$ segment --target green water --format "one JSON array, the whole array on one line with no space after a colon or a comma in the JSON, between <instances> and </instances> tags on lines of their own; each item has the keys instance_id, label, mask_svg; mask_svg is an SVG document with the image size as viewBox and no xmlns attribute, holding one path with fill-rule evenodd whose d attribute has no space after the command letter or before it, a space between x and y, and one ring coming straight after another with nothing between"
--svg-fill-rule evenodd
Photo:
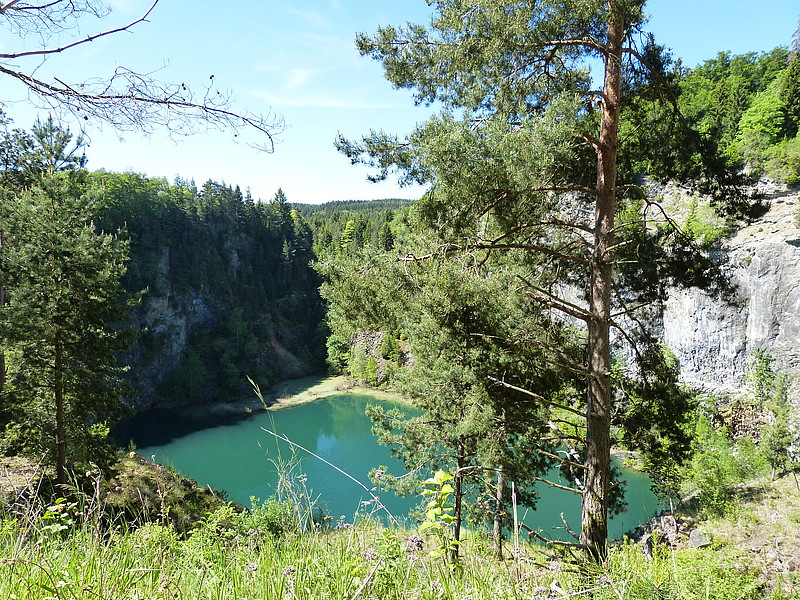
<instances>
[{"instance_id":1,"label":"green water","mask_svg":"<svg viewBox=\"0 0 800 600\"><path fill-rule=\"evenodd\" d=\"M265 432L265 428L285 436L340 468L371 488L367 474L371 468L387 464L391 473L400 473L400 465L387 448L378 444L371 432L371 423L364 413L366 404L375 401L372 397L347 394L334 396L289 408L256 415L248 419L221 423L213 420L193 421L167 413L144 414L119 435L124 439L133 437L141 455L172 466L182 473L212 487L225 490L230 499L249 506L251 496L264 499L274 493L278 477L274 461L292 457L292 446ZM364 489L333 468L299 450L302 462L298 472L306 476L305 485L332 518L351 520L356 513L370 513L373 506L363 504L371 498ZM577 495L542 486L540 500L536 512L520 507L520 514L527 525L553 537L565 539L560 513L564 514L573 529L578 530L580 518L580 501ZM651 517L660 508L644 474L625 470L628 511L610 520L610 536L618 537ZM384 492L380 500L397 518L404 517L417 501L403 498Z\"/></svg>"}]
</instances>

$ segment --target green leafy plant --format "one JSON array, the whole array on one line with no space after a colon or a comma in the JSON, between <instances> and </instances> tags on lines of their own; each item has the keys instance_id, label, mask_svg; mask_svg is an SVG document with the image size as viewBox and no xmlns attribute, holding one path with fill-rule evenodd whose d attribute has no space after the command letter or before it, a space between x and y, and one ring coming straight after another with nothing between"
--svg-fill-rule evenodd
<instances>
[{"instance_id":1,"label":"green leafy plant","mask_svg":"<svg viewBox=\"0 0 800 600\"><path fill-rule=\"evenodd\" d=\"M443 557L457 548L458 542L452 538L450 529L454 522L453 507L448 505L455 488L449 483L454 477L440 470L422 483L428 487L420 493L424 496L431 496L426 506L425 519L419 527L421 533L432 532L438 540L438 547L431 552L431 556L438 557Z\"/></svg>"},{"instance_id":2,"label":"green leafy plant","mask_svg":"<svg viewBox=\"0 0 800 600\"><path fill-rule=\"evenodd\" d=\"M41 518L43 523L42 531L52 534L61 534L68 531L75 526L75 518L76 504L73 502L68 502L64 497L60 497L55 500L53 504L48 506Z\"/></svg>"},{"instance_id":3,"label":"green leafy plant","mask_svg":"<svg viewBox=\"0 0 800 600\"><path fill-rule=\"evenodd\" d=\"M773 357L758 349L753 354L747 377L752 387L757 405L765 414L767 421L759 428L759 446L764 458L768 461L772 471L772 478L786 469L789 462L789 449L794 439L789 423L790 405L788 394L789 382L786 373L776 373L772 368Z\"/></svg>"},{"instance_id":4,"label":"green leafy plant","mask_svg":"<svg viewBox=\"0 0 800 600\"><path fill-rule=\"evenodd\" d=\"M725 427L715 428L707 416L699 415L693 444L694 454L687 475L690 484L698 494L698 498L703 509L713 514L726 515L736 508L736 498L730 493L735 485L759 476L766 470L766 462L763 456L750 438L742 438L734 443L729 436L728 431Z\"/></svg>"}]
</instances>

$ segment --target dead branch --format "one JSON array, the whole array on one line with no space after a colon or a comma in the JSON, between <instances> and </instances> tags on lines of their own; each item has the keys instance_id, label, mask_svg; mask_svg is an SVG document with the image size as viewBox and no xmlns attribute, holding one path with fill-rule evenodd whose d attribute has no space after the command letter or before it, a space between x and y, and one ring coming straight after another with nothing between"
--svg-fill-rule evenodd
<instances>
[{"instance_id":1,"label":"dead branch","mask_svg":"<svg viewBox=\"0 0 800 600\"><path fill-rule=\"evenodd\" d=\"M583 549L583 545L576 543L550 539L543 536L537 532L532 529L529 529L528 534L534 537L540 541L548 545L553 545L577 549Z\"/></svg>"},{"instance_id":2,"label":"dead branch","mask_svg":"<svg viewBox=\"0 0 800 600\"><path fill-rule=\"evenodd\" d=\"M567 521L563 512L561 512L560 517L564 525L565 530L571 535L574 539L579 541L579 535L578 535L572 530L567 522Z\"/></svg>"},{"instance_id":3,"label":"dead branch","mask_svg":"<svg viewBox=\"0 0 800 600\"><path fill-rule=\"evenodd\" d=\"M159 0L154 1L141 17L125 25L113 28L64 44L32 50L0 53L0 58L7 62L0 64L0 76L5 75L26 87L30 97L38 99L40 105L56 112L66 112L83 121L94 119L107 123L119 131L137 130L149 135L162 126L173 136L183 136L211 129L231 130L236 138L242 130L254 130L267 141L252 145L268 153L274 150L274 138L283 128L282 120L274 114L261 115L232 109L230 94L215 88L213 75L209 78L210 83L197 93L184 83L167 83L157 80L152 73L143 73L119 66L110 77L90 79L81 83L69 84L54 76L53 81L45 81L7 61L28 57L43 57L63 53L82 45L109 36L129 31L137 25L147 21ZM74 28L76 19L84 13L102 17L100 4L90 0L56 0L43 4L33 4L12 0L0 5L0 15L5 16L23 32L29 29L41 34L44 39L56 31L65 31ZM25 18L33 23L25 26Z\"/></svg>"},{"instance_id":4,"label":"dead branch","mask_svg":"<svg viewBox=\"0 0 800 600\"><path fill-rule=\"evenodd\" d=\"M547 291L534 287L534 292L526 291L525 295L539 303L551 308L556 309L568 315L587 323L591 321L594 317L590 312L567 301L561 299Z\"/></svg>"},{"instance_id":5,"label":"dead branch","mask_svg":"<svg viewBox=\"0 0 800 600\"><path fill-rule=\"evenodd\" d=\"M554 459L564 464L574 467L574 468L585 469L586 467L585 465L570 460L566 458L553 453L548 452L537 448L536 451L537 453Z\"/></svg>"},{"instance_id":6,"label":"dead branch","mask_svg":"<svg viewBox=\"0 0 800 600\"><path fill-rule=\"evenodd\" d=\"M559 484L548 480L544 478L534 477L533 480L544 483L554 488L559 489L563 491L567 491L579 495L583 495L584 492L581 490Z\"/></svg>"},{"instance_id":7,"label":"dead branch","mask_svg":"<svg viewBox=\"0 0 800 600\"><path fill-rule=\"evenodd\" d=\"M146 11L143 16L123 26L116 28L103 31L96 34L90 35L83 39L78 40L65 45L54 48L34 50L16 53L0 53L0 58L13 59L30 56L40 56L61 53L72 48L88 43L107 36L127 31L140 23L145 22L160 0L154 0L153 4ZM7 7L14 3L11 2L0 8L0 14L4 12Z\"/></svg>"},{"instance_id":8,"label":"dead branch","mask_svg":"<svg viewBox=\"0 0 800 600\"><path fill-rule=\"evenodd\" d=\"M583 417L583 413L567 406L552 402L544 398L544 397L529 390L516 386L505 381L492 376L488 376L488 379L507 388L529 396L548 406L564 410L578 416Z\"/></svg>"}]
</instances>

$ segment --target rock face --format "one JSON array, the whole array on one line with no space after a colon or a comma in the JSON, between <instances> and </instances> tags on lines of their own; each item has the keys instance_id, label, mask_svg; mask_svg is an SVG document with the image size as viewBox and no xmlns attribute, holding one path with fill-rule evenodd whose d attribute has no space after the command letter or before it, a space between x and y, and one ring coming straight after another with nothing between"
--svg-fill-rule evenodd
<instances>
[{"instance_id":1,"label":"rock face","mask_svg":"<svg viewBox=\"0 0 800 600\"><path fill-rule=\"evenodd\" d=\"M157 352L145 353L140 343L134 344L126 360L137 367L131 370L129 380L138 394L128 402L138 409L151 408L154 404L157 387L172 370L177 366L185 354L191 332L197 327L214 321L217 317L208 306L206 299L200 289L183 295L162 295L150 294L143 297L142 306L133 313L135 330L146 332L160 343Z\"/></svg>"},{"instance_id":2,"label":"rock face","mask_svg":"<svg viewBox=\"0 0 800 600\"><path fill-rule=\"evenodd\" d=\"M771 209L763 217L740 229L726 244L725 253L739 294L732 304L723 303L698 290L673 290L665 304L662 318L664 341L678 358L683 378L688 384L715 392L732 392L741 388L752 352L758 348L774 357L773 370L792 375L794 390L800 383L800 230L797 223L800 206L800 190L763 182L760 186Z\"/></svg>"}]
</instances>

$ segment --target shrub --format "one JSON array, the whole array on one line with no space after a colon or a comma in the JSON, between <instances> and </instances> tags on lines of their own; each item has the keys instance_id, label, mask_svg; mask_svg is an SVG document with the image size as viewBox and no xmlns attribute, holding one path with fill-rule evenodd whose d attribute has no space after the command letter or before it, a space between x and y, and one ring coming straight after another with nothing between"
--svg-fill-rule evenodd
<instances>
[{"instance_id":1,"label":"shrub","mask_svg":"<svg viewBox=\"0 0 800 600\"><path fill-rule=\"evenodd\" d=\"M714 514L726 514L735 507L735 498L731 493L734 486L764 473L767 466L766 461L751 439L743 438L734 444L724 427L715 429L706 415L700 415L697 422L693 444L694 454L686 475L689 484L698 494L698 498L703 508Z\"/></svg>"}]
</instances>

